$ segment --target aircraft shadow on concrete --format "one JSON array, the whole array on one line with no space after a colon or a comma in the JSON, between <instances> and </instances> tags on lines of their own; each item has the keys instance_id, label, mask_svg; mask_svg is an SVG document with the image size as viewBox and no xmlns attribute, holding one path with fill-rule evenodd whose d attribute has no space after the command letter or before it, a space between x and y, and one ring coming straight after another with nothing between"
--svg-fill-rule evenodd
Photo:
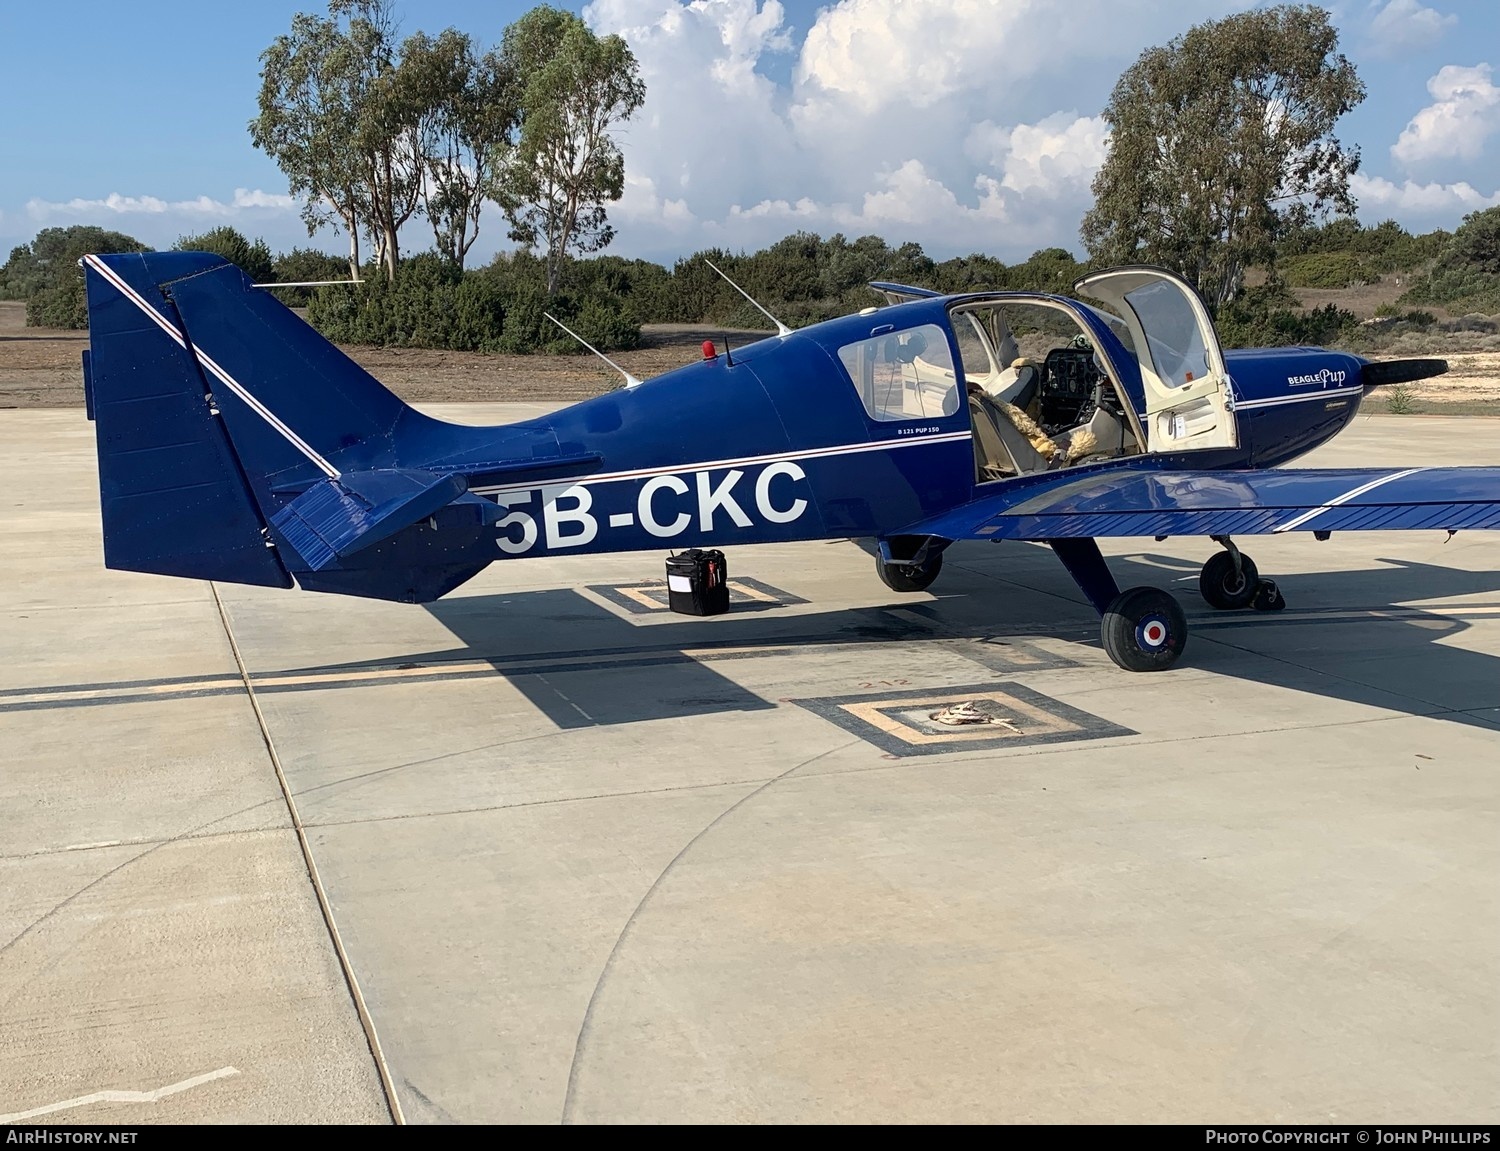
<instances>
[{"instance_id":1,"label":"aircraft shadow on concrete","mask_svg":"<svg viewBox=\"0 0 1500 1151\"><path fill-rule=\"evenodd\" d=\"M670 622L641 628L570 588L440 600L425 606L462 643L462 649L408 657L416 661L467 659L487 660L560 728L572 728L737 711L767 710L777 706L716 671L714 662L797 651L813 646L941 638L944 625L924 618L900 619L881 609L851 609L776 618L763 604L707 620L675 615Z\"/></svg>"},{"instance_id":2,"label":"aircraft shadow on concrete","mask_svg":"<svg viewBox=\"0 0 1500 1151\"><path fill-rule=\"evenodd\" d=\"M777 705L742 687L712 665L729 660L847 644L947 643L989 667L997 680L1073 663L1065 657L1008 667L1001 654L1006 642L1024 647L1027 635L1097 647L1098 621L1050 553L1022 545L972 545L956 556L934 589L938 598L892 596L886 605L781 614L771 611L636 625L572 588L441 599L425 608L457 638L457 647L403 657L422 664L486 661L562 729L771 708ZM1400 608L1405 601L1500 595L1500 572L1474 572L1409 561L1389 561L1380 569L1310 573L1273 573L1291 604L1286 613L1212 612L1197 595L1195 564L1177 557L1141 553L1111 559L1120 586L1164 583L1163 570L1180 576L1169 582L1192 617L1193 638L1182 666L1319 696L1485 727L1500 726L1500 659L1447 642L1470 628L1463 612L1492 605L1458 605L1442 611ZM1006 606L1022 587L1031 600L1020 614ZM389 665L387 660L324 667L324 671ZM1039 616L1036 596L1055 597L1056 609ZM914 646L911 674L920 682L920 646ZM1128 690L1134 677L1120 671L1121 690ZM1006 590L986 573L1020 586Z\"/></svg>"}]
</instances>

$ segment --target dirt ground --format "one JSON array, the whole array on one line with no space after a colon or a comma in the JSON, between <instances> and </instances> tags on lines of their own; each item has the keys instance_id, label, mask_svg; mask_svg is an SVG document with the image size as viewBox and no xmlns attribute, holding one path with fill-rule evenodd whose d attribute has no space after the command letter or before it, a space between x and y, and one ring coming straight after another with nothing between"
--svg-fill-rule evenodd
<instances>
[{"instance_id":1,"label":"dirt ground","mask_svg":"<svg viewBox=\"0 0 1500 1151\"><path fill-rule=\"evenodd\" d=\"M493 355L426 349L345 347L349 355L404 399L416 402L461 401L575 401L615 388L620 378L590 355L562 356ZM23 302L0 300L0 409L82 406L81 352L88 347L88 332L26 328ZM645 346L633 351L612 353L611 357L642 380L700 359L703 339L713 339L721 349L726 333L733 348L764 337L767 333L678 325L654 325L644 331Z\"/></svg>"},{"instance_id":2,"label":"dirt ground","mask_svg":"<svg viewBox=\"0 0 1500 1151\"><path fill-rule=\"evenodd\" d=\"M614 388L619 378L590 356L516 356L420 349L349 347L344 351L407 401L577 401ZM88 346L88 333L25 328L23 303L0 300L0 409L81 406L83 402L80 353ZM1448 354L1449 374L1410 386L1406 407L1411 413L1500 415L1500 352L1464 353ZM658 324L644 329L645 347L612 357L643 380L701 358L701 341L710 337L722 348L725 331L715 328ZM728 332L731 347L747 343L765 333ZM1378 398L1365 404L1371 412L1384 410Z\"/></svg>"}]
</instances>

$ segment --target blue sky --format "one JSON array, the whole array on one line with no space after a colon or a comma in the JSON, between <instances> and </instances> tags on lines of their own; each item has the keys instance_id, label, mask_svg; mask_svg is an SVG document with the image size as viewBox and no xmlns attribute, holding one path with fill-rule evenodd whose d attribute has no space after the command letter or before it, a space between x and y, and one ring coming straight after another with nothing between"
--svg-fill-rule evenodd
<instances>
[{"instance_id":1,"label":"blue sky","mask_svg":"<svg viewBox=\"0 0 1500 1151\"><path fill-rule=\"evenodd\" d=\"M619 233L612 251L666 260L708 245L752 249L797 229L918 241L936 257L981 250L1012 260L1050 244L1081 251L1076 229L1106 143L1100 112L1117 77L1145 47L1164 42L1191 24L1252 6L1237 0L854 0L817 4L800 0L598 0L574 6L599 32L620 32L633 45L648 86L647 104L619 134L627 159L628 194L610 213ZM315 0L261 0L253 6L158 0L38 5L0 2L0 105L10 113L0 128L0 256L44 226L97 222L163 247L182 234L228 222L280 249L309 242L278 168L251 145L245 126L255 111L260 53L300 9L320 10ZM1327 5L1370 94L1338 132L1365 155L1356 190L1367 222L1393 217L1414 230L1456 226L1466 212L1500 203L1500 6L1489 0L1343 0ZM477 0L396 0L404 32L458 26L489 45L529 4ZM500 212L490 209L482 223L479 259L507 246ZM403 235L409 250L431 245L419 221ZM340 252L343 237L325 230L311 243Z\"/></svg>"}]
</instances>

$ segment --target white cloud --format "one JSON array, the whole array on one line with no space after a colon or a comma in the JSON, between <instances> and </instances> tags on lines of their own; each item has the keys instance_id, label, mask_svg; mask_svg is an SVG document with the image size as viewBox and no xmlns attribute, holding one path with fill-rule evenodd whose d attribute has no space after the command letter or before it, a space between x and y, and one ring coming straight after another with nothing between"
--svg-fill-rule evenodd
<instances>
[{"instance_id":1,"label":"white cloud","mask_svg":"<svg viewBox=\"0 0 1500 1151\"><path fill-rule=\"evenodd\" d=\"M619 248L664 255L710 244L754 249L794 230L878 232L891 242L917 240L936 254L982 250L1022 258L1037 246L1077 245L1077 224L1090 201L1089 184L1104 156L1106 133L1102 119L1057 110L1055 88L1040 79L1080 68L1099 82L1089 99L1105 100L1112 79L1142 47L1181 31L1182 12L1163 14L1152 0L844 0L819 10L805 34L791 27L778 0L594 0L583 13L596 32L618 32L630 43L647 86L646 104L618 133L629 177L625 198L612 211L621 225ZM1098 25L1107 17L1110 25L1130 27L1132 40L1077 35L1077 28ZM1242 6L1241 0L1196 0L1194 18L1208 18ZM790 77L777 84L766 73Z\"/></svg>"},{"instance_id":2,"label":"white cloud","mask_svg":"<svg viewBox=\"0 0 1500 1151\"><path fill-rule=\"evenodd\" d=\"M1434 101L1414 116L1391 149L1392 156L1408 170L1423 162L1453 158L1476 159L1481 153L1485 138L1500 126L1500 88L1491 82L1491 68L1486 62L1476 66L1444 65L1428 82L1427 87Z\"/></svg>"},{"instance_id":3,"label":"white cloud","mask_svg":"<svg viewBox=\"0 0 1500 1151\"><path fill-rule=\"evenodd\" d=\"M625 154L627 174L644 181L628 191L620 209L644 227L652 211L664 219L669 211L705 219L722 218L732 203L785 197L787 176L796 171L795 150L778 107L785 98L755 66L766 57L786 50L790 42L781 5L773 0L702 0L686 5L673 0L596 0L583 11L586 19L600 32L619 32L631 46L647 88L646 104L615 133Z\"/></svg>"},{"instance_id":4,"label":"white cloud","mask_svg":"<svg viewBox=\"0 0 1500 1151\"><path fill-rule=\"evenodd\" d=\"M204 195L189 200L169 201L153 196L129 196L113 193L102 199L75 198L64 202L55 202L34 198L26 204L27 213L34 221L43 222L60 217L98 216L108 214L119 216L182 217L197 223L211 219L231 220L250 212L287 213L295 210L296 202L291 196L237 188L228 203Z\"/></svg>"},{"instance_id":5,"label":"white cloud","mask_svg":"<svg viewBox=\"0 0 1500 1151\"><path fill-rule=\"evenodd\" d=\"M610 210L617 222L648 222L678 230L690 227L698 221L683 198L665 199L658 193L655 183L649 176L634 174L627 170L624 193L621 200Z\"/></svg>"},{"instance_id":6,"label":"white cloud","mask_svg":"<svg viewBox=\"0 0 1500 1151\"><path fill-rule=\"evenodd\" d=\"M737 204L730 207L729 214L732 219L754 220L759 219L771 219L787 221L816 221L828 217L828 210L807 197L803 197L793 204L783 199L775 200L763 200L749 208L744 208Z\"/></svg>"},{"instance_id":7,"label":"white cloud","mask_svg":"<svg viewBox=\"0 0 1500 1151\"><path fill-rule=\"evenodd\" d=\"M1018 125L1010 130L1000 161L1004 170L1003 186L1019 193L1038 192L1047 196L1068 196L1075 199L1080 190L1087 192L1107 153L1108 127L1102 117L1080 117L1074 112L1058 112L1033 125Z\"/></svg>"},{"instance_id":8,"label":"white cloud","mask_svg":"<svg viewBox=\"0 0 1500 1151\"><path fill-rule=\"evenodd\" d=\"M849 201L764 199L748 207L732 205L723 221L705 225L715 241L750 245L770 242L793 230L877 234L894 243L914 238L935 253L986 251L1023 255L1037 248L1073 242L1078 220L1090 202L1089 186L1100 157L1100 142L1090 128L1092 120L1061 114L1048 123L993 130L1007 142L993 173L983 172L973 178L968 189L942 181L919 160L911 159L872 175L867 189ZM1043 152L1023 151L1019 145L1035 138L1050 150ZM1058 141L1083 140L1080 151L1067 151Z\"/></svg>"},{"instance_id":9,"label":"white cloud","mask_svg":"<svg viewBox=\"0 0 1500 1151\"><path fill-rule=\"evenodd\" d=\"M882 231L892 226L904 229L932 229L950 233L955 226L1005 221L1005 206L992 180L985 182L977 205L972 207L960 203L954 192L928 172L920 161L913 159L881 177L878 190L867 192L857 212L845 207L836 208L834 216L843 226Z\"/></svg>"},{"instance_id":10,"label":"white cloud","mask_svg":"<svg viewBox=\"0 0 1500 1151\"><path fill-rule=\"evenodd\" d=\"M1445 32L1457 23L1457 15L1443 14L1432 8L1423 6L1416 0L1391 0L1380 8L1378 1L1370 9L1379 8L1366 28L1365 35L1374 53L1383 56L1392 56L1429 47L1441 39Z\"/></svg>"},{"instance_id":11,"label":"white cloud","mask_svg":"<svg viewBox=\"0 0 1500 1151\"><path fill-rule=\"evenodd\" d=\"M867 113L896 100L920 109L978 82L984 62L995 63L994 49L1023 6L998 4L990 0L954 0L940 4L913 3L909 0L844 0L820 11L803 44L797 75L799 84L809 93L805 106L821 105L829 96Z\"/></svg>"},{"instance_id":12,"label":"white cloud","mask_svg":"<svg viewBox=\"0 0 1500 1151\"><path fill-rule=\"evenodd\" d=\"M1500 205L1500 190L1486 196L1467 182L1419 184L1409 179L1400 184L1384 178L1357 173L1351 178L1350 187L1360 205L1361 215L1369 219L1383 219L1396 214L1431 219L1435 218L1452 220L1455 216Z\"/></svg>"}]
</instances>

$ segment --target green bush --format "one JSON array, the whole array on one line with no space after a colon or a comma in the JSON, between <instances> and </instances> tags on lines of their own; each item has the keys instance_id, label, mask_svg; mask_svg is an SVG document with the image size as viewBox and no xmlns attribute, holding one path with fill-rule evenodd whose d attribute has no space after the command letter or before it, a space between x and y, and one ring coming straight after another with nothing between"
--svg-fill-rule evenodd
<instances>
[{"instance_id":1,"label":"green bush","mask_svg":"<svg viewBox=\"0 0 1500 1151\"><path fill-rule=\"evenodd\" d=\"M1451 311L1500 312L1500 206L1471 214L1442 247L1430 272L1401 297L1401 303L1442 304Z\"/></svg>"},{"instance_id":2,"label":"green bush","mask_svg":"<svg viewBox=\"0 0 1500 1151\"><path fill-rule=\"evenodd\" d=\"M351 287L333 286L318 289L308 306L308 321L328 338L338 343L516 353L585 351L544 317L548 311L603 351L637 347L641 330L628 304L602 288L608 276L596 280L591 294L546 296L544 267L528 258L498 260L490 267L464 273L435 253L429 252L404 259L393 282L388 282L375 268L367 269L364 284Z\"/></svg>"},{"instance_id":3,"label":"green bush","mask_svg":"<svg viewBox=\"0 0 1500 1151\"><path fill-rule=\"evenodd\" d=\"M315 249L298 248L274 257L270 279L272 283L311 282L333 280L346 280L350 278L349 262L346 258L332 255ZM274 290L274 295L284 303L295 306L305 306L309 304L316 290L312 288L280 288Z\"/></svg>"},{"instance_id":4,"label":"green bush","mask_svg":"<svg viewBox=\"0 0 1500 1151\"><path fill-rule=\"evenodd\" d=\"M92 226L42 229L30 244L13 249L7 262L0 270L0 298L25 299L27 325L79 329L87 328L84 281L79 262L84 255L146 251L145 246L130 236Z\"/></svg>"},{"instance_id":5,"label":"green bush","mask_svg":"<svg viewBox=\"0 0 1500 1151\"><path fill-rule=\"evenodd\" d=\"M82 275L68 277L60 283L38 289L26 301L26 325L36 327L70 329L86 329L88 325L85 288Z\"/></svg>"},{"instance_id":6,"label":"green bush","mask_svg":"<svg viewBox=\"0 0 1500 1151\"><path fill-rule=\"evenodd\" d=\"M1299 288L1330 289L1344 288L1367 282L1374 277L1365 271L1358 256L1351 252L1313 253L1292 258L1279 264L1277 270L1289 286Z\"/></svg>"},{"instance_id":7,"label":"green bush","mask_svg":"<svg viewBox=\"0 0 1500 1151\"><path fill-rule=\"evenodd\" d=\"M1221 340L1226 347L1272 347L1306 345L1327 346L1333 344L1358 327L1357 317L1331 304L1309 311L1300 311L1293 307L1294 300L1280 284L1269 284L1247 290L1219 311L1217 326Z\"/></svg>"},{"instance_id":8,"label":"green bush","mask_svg":"<svg viewBox=\"0 0 1500 1151\"><path fill-rule=\"evenodd\" d=\"M274 278L273 257L264 240L258 239L252 242L237 230L226 225L201 234L180 237L173 247L174 251L201 251L218 255L236 265L256 283L266 283Z\"/></svg>"}]
</instances>

